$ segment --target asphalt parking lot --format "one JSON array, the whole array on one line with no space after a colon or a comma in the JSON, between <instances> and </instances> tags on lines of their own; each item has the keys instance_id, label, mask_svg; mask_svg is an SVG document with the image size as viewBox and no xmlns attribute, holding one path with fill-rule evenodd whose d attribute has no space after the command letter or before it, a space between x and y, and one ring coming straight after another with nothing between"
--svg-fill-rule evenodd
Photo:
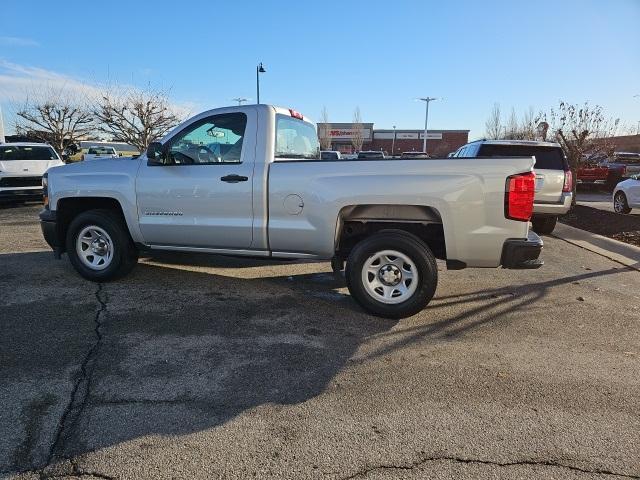
<instances>
[{"instance_id":1,"label":"asphalt parking lot","mask_svg":"<svg viewBox=\"0 0 640 480\"><path fill-rule=\"evenodd\" d=\"M577 204L611 212L614 212L612 194L608 192L599 191L592 188L591 189L585 188L580 188L577 193ZM640 209L633 209L628 215L640 215Z\"/></svg>"},{"instance_id":2,"label":"asphalt parking lot","mask_svg":"<svg viewBox=\"0 0 640 480\"><path fill-rule=\"evenodd\" d=\"M171 255L142 259L132 275L118 282L98 285L80 279L65 258L57 262L41 238L36 216L39 206L0 208L0 475L9 478L325 478L329 479L446 478L640 478L640 273L551 236L545 239L544 268L533 271L485 270L442 271L435 299L423 313L401 321L380 320L361 311L326 264Z\"/></svg>"}]
</instances>

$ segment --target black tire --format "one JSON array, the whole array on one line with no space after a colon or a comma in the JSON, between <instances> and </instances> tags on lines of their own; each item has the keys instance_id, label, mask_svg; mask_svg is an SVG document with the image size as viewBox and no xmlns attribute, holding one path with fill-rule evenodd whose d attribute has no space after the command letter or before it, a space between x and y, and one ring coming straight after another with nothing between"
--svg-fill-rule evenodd
<instances>
[{"instance_id":1,"label":"black tire","mask_svg":"<svg viewBox=\"0 0 640 480\"><path fill-rule=\"evenodd\" d=\"M632 209L629 207L627 199L625 193L621 191L617 191L614 197L614 212L621 214L626 214L630 213Z\"/></svg>"},{"instance_id":2,"label":"black tire","mask_svg":"<svg viewBox=\"0 0 640 480\"><path fill-rule=\"evenodd\" d=\"M426 307L435 293L437 285L438 273L435 257L429 248L424 242L414 235L401 230L384 230L361 241L351 251L347 261L345 276L348 289L356 301L367 311L377 316L394 319L404 318L416 314ZM400 303L388 304L375 299L372 294L368 293L363 281L362 272L366 262L375 254L386 250L393 250L406 255L414 264L418 274L417 286L414 292L405 300Z\"/></svg>"},{"instance_id":3,"label":"black tire","mask_svg":"<svg viewBox=\"0 0 640 480\"><path fill-rule=\"evenodd\" d=\"M532 227L534 231L538 234L542 234L547 235L552 233L557 223L557 216L546 216L544 217L533 217L532 222Z\"/></svg>"},{"instance_id":4,"label":"black tire","mask_svg":"<svg viewBox=\"0 0 640 480\"><path fill-rule=\"evenodd\" d=\"M113 211L104 209L97 209L84 212L75 217L70 224L66 236L66 248L71 264L82 277L95 282L110 281L124 276L130 272L136 264L138 259L138 252L120 215ZM95 226L105 231L111 239L113 251L110 263L107 267L101 270L95 270L86 266L76 250L76 242L83 229L89 226Z\"/></svg>"}]
</instances>

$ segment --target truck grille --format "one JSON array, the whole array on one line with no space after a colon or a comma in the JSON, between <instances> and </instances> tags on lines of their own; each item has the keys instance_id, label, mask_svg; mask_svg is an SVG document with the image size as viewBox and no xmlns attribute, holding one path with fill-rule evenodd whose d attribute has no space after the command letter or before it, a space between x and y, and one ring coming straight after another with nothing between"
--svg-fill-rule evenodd
<instances>
[{"instance_id":1,"label":"truck grille","mask_svg":"<svg viewBox=\"0 0 640 480\"><path fill-rule=\"evenodd\" d=\"M0 187L10 187L14 188L21 187L28 187L41 186L42 182L42 176L29 176L27 177L4 177L0 178Z\"/></svg>"}]
</instances>

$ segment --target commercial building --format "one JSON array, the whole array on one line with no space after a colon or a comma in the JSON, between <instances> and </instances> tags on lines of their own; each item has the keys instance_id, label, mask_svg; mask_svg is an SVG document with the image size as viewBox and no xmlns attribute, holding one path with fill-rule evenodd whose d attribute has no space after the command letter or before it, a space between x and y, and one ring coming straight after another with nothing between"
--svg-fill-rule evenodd
<instances>
[{"instance_id":1,"label":"commercial building","mask_svg":"<svg viewBox=\"0 0 640 480\"><path fill-rule=\"evenodd\" d=\"M331 142L331 149L346 153L353 153L355 150L353 145L358 136L362 139L362 150L379 150L384 151L391 155L409 151L422 151L424 138L424 130L417 129L413 130L399 129L374 129L374 123L363 123L356 126L352 123L318 123L318 135L321 140L325 138ZM445 156L468 142L469 130L436 130L428 129L427 152L435 156Z\"/></svg>"}]
</instances>

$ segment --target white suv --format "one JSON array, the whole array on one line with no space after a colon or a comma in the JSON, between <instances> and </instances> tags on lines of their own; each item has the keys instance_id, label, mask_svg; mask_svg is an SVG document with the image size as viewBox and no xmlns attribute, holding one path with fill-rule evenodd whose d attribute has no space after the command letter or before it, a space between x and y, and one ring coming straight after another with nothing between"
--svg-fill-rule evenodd
<instances>
[{"instance_id":1,"label":"white suv","mask_svg":"<svg viewBox=\"0 0 640 480\"><path fill-rule=\"evenodd\" d=\"M42 175L51 167L58 166L64 164L56 152L50 145L39 143L5 143L0 145L0 200L42 199Z\"/></svg>"},{"instance_id":2,"label":"white suv","mask_svg":"<svg viewBox=\"0 0 640 480\"><path fill-rule=\"evenodd\" d=\"M469 158L486 157L534 157L536 162L534 166L536 177L533 216L531 222L535 232L541 234L550 234L554 229L557 222L557 217L568 212L572 204L573 190L573 177L566 157L559 143L551 142L517 140L480 140L461 146L452 156Z\"/></svg>"}]
</instances>

